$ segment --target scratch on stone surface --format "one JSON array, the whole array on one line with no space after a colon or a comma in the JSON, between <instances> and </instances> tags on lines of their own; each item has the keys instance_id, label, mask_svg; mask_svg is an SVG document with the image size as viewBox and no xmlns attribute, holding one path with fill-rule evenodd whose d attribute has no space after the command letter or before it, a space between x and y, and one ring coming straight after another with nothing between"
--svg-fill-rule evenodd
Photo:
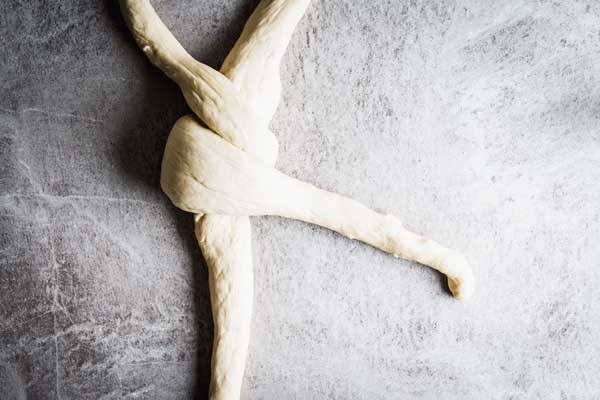
<instances>
[{"instance_id":1,"label":"scratch on stone surface","mask_svg":"<svg viewBox=\"0 0 600 400\"><path fill-rule=\"evenodd\" d=\"M47 311L43 313L28 319L17 324L17 327L23 326L27 324L43 317L44 316L49 314L53 312L52 309L51 311Z\"/></svg>"},{"instance_id":2,"label":"scratch on stone surface","mask_svg":"<svg viewBox=\"0 0 600 400\"><path fill-rule=\"evenodd\" d=\"M43 115L53 116L61 118L71 118L84 121L87 121L103 125L104 121L98 119L71 113L66 113L58 111L52 110L46 110L35 108L27 108L20 110L13 110L4 108L0 108L0 110L8 113L15 114L36 113L45 114Z\"/></svg>"},{"instance_id":3,"label":"scratch on stone surface","mask_svg":"<svg viewBox=\"0 0 600 400\"><path fill-rule=\"evenodd\" d=\"M116 365L127 366L131 366L152 365L163 365L182 364L189 363L190 360L181 360L179 361L147 361L143 362L123 363L119 363Z\"/></svg>"},{"instance_id":4,"label":"scratch on stone surface","mask_svg":"<svg viewBox=\"0 0 600 400\"><path fill-rule=\"evenodd\" d=\"M154 388L154 384L148 384L138 389L133 391L128 394L128 397L132 397L134 398L145 393L146 393Z\"/></svg>"},{"instance_id":5,"label":"scratch on stone surface","mask_svg":"<svg viewBox=\"0 0 600 400\"><path fill-rule=\"evenodd\" d=\"M58 341L56 335L54 339L55 347L55 357L56 377L56 393L57 397L59 400L61 399L60 392L60 384L59 369L58 348ZM56 323L55 325L55 330L56 328Z\"/></svg>"},{"instance_id":6,"label":"scratch on stone surface","mask_svg":"<svg viewBox=\"0 0 600 400\"><path fill-rule=\"evenodd\" d=\"M55 387L56 395L59 400L61 399L60 392L60 378L59 371L60 367L59 362L58 337L58 323L56 311L60 306L58 300L59 290L58 267L53 240L54 240L52 233L49 232L50 259L52 263L52 267L54 282L53 301L51 311L54 317L53 326L55 353L55 372L56 378Z\"/></svg>"},{"instance_id":7,"label":"scratch on stone surface","mask_svg":"<svg viewBox=\"0 0 600 400\"><path fill-rule=\"evenodd\" d=\"M156 87L160 87L161 86L155 83L150 83L140 80L132 78L120 77L96 77L94 78L86 78L85 81L96 81L103 82L107 81L124 82L129 82L138 84L142 85L149 85L149 84Z\"/></svg>"},{"instance_id":8,"label":"scratch on stone surface","mask_svg":"<svg viewBox=\"0 0 600 400\"><path fill-rule=\"evenodd\" d=\"M38 181L34 178L35 174L33 173L31 168L25 161L20 158L16 160L18 161L18 163L22 165L25 169L27 177L31 184L35 189L39 190L40 186Z\"/></svg>"},{"instance_id":9,"label":"scratch on stone surface","mask_svg":"<svg viewBox=\"0 0 600 400\"><path fill-rule=\"evenodd\" d=\"M132 259L143 260L143 252L136 250L131 244L126 241L120 240L115 240L121 247ZM106 226L106 224L100 221L92 214L88 212L81 210L82 216L87 217L95 226L99 228L104 232L110 237L113 236L113 232Z\"/></svg>"},{"instance_id":10,"label":"scratch on stone surface","mask_svg":"<svg viewBox=\"0 0 600 400\"><path fill-rule=\"evenodd\" d=\"M126 198L108 197L104 196L84 195L53 195L42 193L35 193L31 194L8 194L0 196L0 198L28 198L32 199L39 198L45 198L53 200L100 200L118 202L129 202L150 205L156 205L156 203L150 202L143 200L132 199Z\"/></svg>"},{"instance_id":11,"label":"scratch on stone surface","mask_svg":"<svg viewBox=\"0 0 600 400\"><path fill-rule=\"evenodd\" d=\"M117 368L116 375L119 383L118 386L119 395L123 396L123 384L121 375L121 371L118 369Z\"/></svg>"},{"instance_id":12,"label":"scratch on stone surface","mask_svg":"<svg viewBox=\"0 0 600 400\"><path fill-rule=\"evenodd\" d=\"M123 393L122 389L121 380L118 374L117 375L119 382L119 386L116 388L98 398L98 400L116 399L115 398L115 392L117 392L119 397L116 398L123 398Z\"/></svg>"},{"instance_id":13,"label":"scratch on stone surface","mask_svg":"<svg viewBox=\"0 0 600 400\"><path fill-rule=\"evenodd\" d=\"M66 309L62 303L61 304L59 300L57 300L57 307L64 313L66 317L70 320L71 324L75 325L75 323L72 318L71 315Z\"/></svg>"},{"instance_id":14,"label":"scratch on stone surface","mask_svg":"<svg viewBox=\"0 0 600 400\"><path fill-rule=\"evenodd\" d=\"M10 330L16 332L15 328L19 328L24 326L51 313L51 310L36 314L34 317L27 318L22 321L18 321L18 318L27 312L34 313L38 310L37 306L36 308L24 310L20 313L14 313L11 318L7 318L3 319L0 323L0 332L4 330ZM0 338L2 337L0 334Z\"/></svg>"},{"instance_id":15,"label":"scratch on stone surface","mask_svg":"<svg viewBox=\"0 0 600 400\"><path fill-rule=\"evenodd\" d=\"M48 195L43 194L43 196L54 198L72 199L79 200L96 200L115 201L132 202L145 204L154 205L155 203L150 202L142 200L131 199L127 198L119 198L102 196L76 195L68 195L64 196Z\"/></svg>"}]
</instances>

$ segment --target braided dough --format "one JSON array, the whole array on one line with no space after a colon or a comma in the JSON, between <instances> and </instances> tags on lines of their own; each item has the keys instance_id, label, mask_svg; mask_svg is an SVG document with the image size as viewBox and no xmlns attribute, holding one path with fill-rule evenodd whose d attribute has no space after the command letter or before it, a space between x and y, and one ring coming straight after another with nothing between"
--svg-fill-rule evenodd
<instances>
[{"instance_id":1,"label":"braided dough","mask_svg":"<svg viewBox=\"0 0 600 400\"><path fill-rule=\"evenodd\" d=\"M240 38L228 56L219 72L193 59L173 36L157 15L148 0L121 0L122 12L138 44L151 61L179 85L188 104L194 113L180 118L172 128L162 162L161 187L174 204L181 209L195 213L196 235L209 269L209 282L214 323L214 335L210 397L215 400L239 399L250 333L253 292L253 274L250 226L248 216L273 215L301 220L334 230L351 239L358 239L393 255L427 265L447 275L449 288L456 299L467 299L475 289L473 275L464 256L431 240L408 231L395 216L380 214L349 198L323 190L283 174L273 167L278 156L278 141L268 126L278 104L280 95L279 65L293 31L311 0L263 0L249 19Z\"/></svg>"}]
</instances>

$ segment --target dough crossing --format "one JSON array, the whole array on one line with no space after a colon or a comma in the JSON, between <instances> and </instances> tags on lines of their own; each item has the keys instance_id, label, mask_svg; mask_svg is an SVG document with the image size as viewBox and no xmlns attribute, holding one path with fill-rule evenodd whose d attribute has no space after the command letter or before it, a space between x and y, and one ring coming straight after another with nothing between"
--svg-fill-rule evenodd
<instances>
[{"instance_id":1,"label":"dough crossing","mask_svg":"<svg viewBox=\"0 0 600 400\"><path fill-rule=\"evenodd\" d=\"M268 126L279 102L281 88L279 66L295 27L309 5L310 0L263 0L250 17L240 37L219 71L197 61L190 56L162 22L148 0L121 0L121 9L134 38L151 62L177 83L194 114L181 117L172 128L162 161L161 188L177 207L195 214L196 235L208 268L214 328L210 398L214 400L239 399L250 334L253 293L253 270L249 216L273 215L296 219L326 227L352 239L360 240L393 255L427 265L445 274L452 294L459 299L467 299L474 291L474 277L465 257L460 253L407 230L395 216L378 213L349 198L329 192L283 174L274 168L278 153L278 141Z\"/></svg>"}]
</instances>

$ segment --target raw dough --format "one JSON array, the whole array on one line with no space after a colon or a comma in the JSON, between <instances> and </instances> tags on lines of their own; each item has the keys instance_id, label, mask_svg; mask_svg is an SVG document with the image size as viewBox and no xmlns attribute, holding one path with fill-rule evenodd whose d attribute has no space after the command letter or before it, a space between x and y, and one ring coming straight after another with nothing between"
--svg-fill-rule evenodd
<instances>
[{"instance_id":1,"label":"raw dough","mask_svg":"<svg viewBox=\"0 0 600 400\"><path fill-rule=\"evenodd\" d=\"M248 215L277 215L317 224L336 231L352 239L358 239L389 253L427 265L447 275L449 288L457 299L467 299L475 289L473 275L464 256L433 241L406 230L395 216L377 213L351 199L318 188L282 174L273 167L278 153L278 142L268 125L278 105L280 94L279 65L293 31L308 5L309 0L263 0L249 19L240 38L228 56L219 72L193 59L183 48L158 17L148 0L121 0L122 11L137 42L149 59L179 85L188 104L195 114L181 117L172 129L166 147L162 165L161 187L177 207L195 213L196 235L209 269L209 281L215 330L214 335L210 397L215 399L239 399L249 339L253 292L251 236Z\"/></svg>"}]
</instances>

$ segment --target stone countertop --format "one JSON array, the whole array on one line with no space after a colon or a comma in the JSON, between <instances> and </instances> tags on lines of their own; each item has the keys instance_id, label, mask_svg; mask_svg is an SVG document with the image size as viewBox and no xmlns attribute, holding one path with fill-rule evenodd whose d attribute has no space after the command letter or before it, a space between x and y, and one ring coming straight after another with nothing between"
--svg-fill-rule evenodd
<instances>
[{"instance_id":1,"label":"stone countertop","mask_svg":"<svg viewBox=\"0 0 600 400\"><path fill-rule=\"evenodd\" d=\"M394 213L411 228L467 253L478 279L477 294L464 304L449 297L443 277L431 269L398 259L318 227L273 217L253 218L255 273L253 333L242 394L243 399L600 399L600 71L600 3L593 1L314 1L296 31L282 65L283 98L271 128L281 140L280 169L293 176L356 198L374 208ZM189 111L176 86L149 63L127 32L114 1L4 1L0 7L0 36L2 40L0 118L0 393L1 399L171 399L204 398L208 389L212 327L206 270L194 238L192 217L173 207L158 188L160 162L168 131L176 119ZM158 12L188 50L200 60L218 69L257 1L154 0Z\"/></svg>"}]
</instances>

